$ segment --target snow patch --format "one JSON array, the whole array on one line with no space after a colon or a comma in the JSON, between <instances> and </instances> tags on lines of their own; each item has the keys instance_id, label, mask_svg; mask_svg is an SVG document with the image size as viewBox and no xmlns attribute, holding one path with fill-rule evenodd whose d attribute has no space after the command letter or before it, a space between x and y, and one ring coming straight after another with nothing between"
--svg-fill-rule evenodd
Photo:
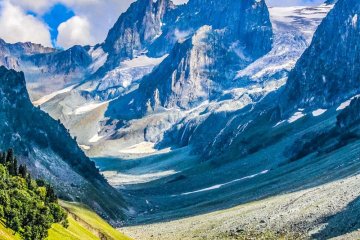
<instances>
[{"instance_id":1,"label":"snow patch","mask_svg":"<svg viewBox=\"0 0 360 240\"><path fill-rule=\"evenodd\" d=\"M181 43L185 41L191 34L193 32L189 31L180 31L179 29L175 29L174 34L175 37L177 41Z\"/></svg>"},{"instance_id":2,"label":"snow patch","mask_svg":"<svg viewBox=\"0 0 360 240\"><path fill-rule=\"evenodd\" d=\"M125 149L119 151L120 153L127 154L150 154L158 152L157 148L156 150L155 147L155 143L149 142L142 142L138 144L136 144ZM165 152L169 152L170 150L171 149L166 149Z\"/></svg>"},{"instance_id":3,"label":"snow patch","mask_svg":"<svg viewBox=\"0 0 360 240\"><path fill-rule=\"evenodd\" d=\"M93 62L90 67L90 68L93 73L95 72L101 67L105 64L108 58L108 53L105 53L102 48L103 47L100 47L96 49L97 50L91 49L89 53L91 56L93 60Z\"/></svg>"},{"instance_id":4,"label":"snow patch","mask_svg":"<svg viewBox=\"0 0 360 240\"><path fill-rule=\"evenodd\" d=\"M213 190L218 189L224 186L241 181L254 178L260 175L268 174L269 170L265 170L259 173L248 176L238 179L222 184L215 185L210 187L195 191L183 193L179 195L172 195L173 197L176 196L183 196L198 193L209 191Z\"/></svg>"},{"instance_id":5,"label":"snow patch","mask_svg":"<svg viewBox=\"0 0 360 240\"><path fill-rule=\"evenodd\" d=\"M102 173L112 186L117 186L117 187L125 185L139 184L144 183L150 182L158 179L172 175L177 173L177 172L173 170L169 170L167 171L159 172L144 174L138 175L126 174L120 173L116 171L108 171L102 172Z\"/></svg>"},{"instance_id":6,"label":"snow patch","mask_svg":"<svg viewBox=\"0 0 360 240\"><path fill-rule=\"evenodd\" d=\"M33 102L34 107L35 106L39 106L47 102L57 96L64 93L70 92L75 86L76 85L71 85L73 86L70 86L59 91L54 92L41 98L40 99Z\"/></svg>"},{"instance_id":7,"label":"snow patch","mask_svg":"<svg viewBox=\"0 0 360 240\"><path fill-rule=\"evenodd\" d=\"M292 123L304 117L306 115L302 112L301 111L294 113L294 115L287 120L289 121L287 122Z\"/></svg>"},{"instance_id":8,"label":"snow patch","mask_svg":"<svg viewBox=\"0 0 360 240\"><path fill-rule=\"evenodd\" d=\"M96 134L90 139L89 140L90 143L95 143L102 139L104 136L99 136L98 133Z\"/></svg>"},{"instance_id":9,"label":"snow patch","mask_svg":"<svg viewBox=\"0 0 360 240\"><path fill-rule=\"evenodd\" d=\"M287 121L285 120L283 120L279 122L272 127L274 128L284 123L285 122Z\"/></svg>"},{"instance_id":10,"label":"snow patch","mask_svg":"<svg viewBox=\"0 0 360 240\"><path fill-rule=\"evenodd\" d=\"M355 29L357 26L358 20L358 16L359 15L355 14L352 19L352 24Z\"/></svg>"},{"instance_id":11,"label":"snow patch","mask_svg":"<svg viewBox=\"0 0 360 240\"><path fill-rule=\"evenodd\" d=\"M76 115L80 115L91 111L95 109L108 103L109 102L104 102L100 103L93 103L87 104L78 108L74 110L73 114Z\"/></svg>"},{"instance_id":12,"label":"snow patch","mask_svg":"<svg viewBox=\"0 0 360 240\"><path fill-rule=\"evenodd\" d=\"M322 5L318 7L301 6L285 7L270 7L269 9L271 21L273 25L274 35L274 42L272 50L268 53L237 73L236 79L240 79L245 78L257 82L262 82L267 81L270 79L277 79L287 77L288 73L295 65L298 59L309 45L316 29L322 20L333 6L326 5Z\"/></svg>"},{"instance_id":13,"label":"snow patch","mask_svg":"<svg viewBox=\"0 0 360 240\"><path fill-rule=\"evenodd\" d=\"M323 114L328 110L326 109L318 109L314 111L313 110L312 115L315 117L317 117Z\"/></svg>"},{"instance_id":14,"label":"snow patch","mask_svg":"<svg viewBox=\"0 0 360 240\"><path fill-rule=\"evenodd\" d=\"M167 54L159 58L152 58L145 56L147 55L142 55L138 57L131 60L127 60L122 62L120 66L109 72L105 76L100 82L96 89L99 91L103 91L115 87L119 87L126 88L130 86L135 82L151 72L155 66L159 65L168 55Z\"/></svg>"},{"instance_id":15,"label":"snow patch","mask_svg":"<svg viewBox=\"0 0 360 240\"><path fill-rule=\"evenodd\" d=\"M340 106L335 110L338 111L342 110L348 107L349 106L350 106L352 100L356 98L360 97L360 93L359 95L354 96L348 100L340 104Z\"/></svg>"},{"instance_id":16,"label":"snow patch","mask_svg":"<svg viewBox=\"0 0 360 240\"><path fill-rule=\"evenodd\" d=\"M161 63L168 55L168 54L165 55L159 58L152 58L148 57L145 55L140 56L131 60L127 60L121 63L122 67L127 67L132 68L150 66L155 66Z\"/></svg>"},{"instance_id":17,"label":"snow patch","mask_svg":"<svg viewBox=\"0 0 360 240\"><path fill-rule=\"evenodd\" d=\"M350 105L351 101L352 100L348 100L340 104L340 106L335 110L338 111L342 110L346 108Z\"/></svg>"},{"instance_id":18,"label":"snow patch","mask_svg":"<svg viewBox=\"0 0 360 240\"><path fill-rule=\"evenodd\" d=\"M90 146L84 145L79 145L81 149L82 148L84 150L89 150L92 148Z\"/></svg>"}]
</instances>

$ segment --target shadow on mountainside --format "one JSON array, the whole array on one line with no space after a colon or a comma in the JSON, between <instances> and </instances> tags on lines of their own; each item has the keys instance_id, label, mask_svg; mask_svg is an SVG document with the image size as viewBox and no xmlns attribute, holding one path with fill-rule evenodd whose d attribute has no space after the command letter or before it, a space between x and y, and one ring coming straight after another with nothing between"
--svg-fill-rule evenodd
<instances>
[{"instance_id":1,"label":"shadow on mountainside","mask_svg":"<svg viewBox=\"0 0 360 240\"><path fill-rule=\"evenodd\" d=\"M333 238L347 234L357 230L360 228L360 196L346 207L343 211L336 214L328 217L324 219L324 222L327 222L327 226L322 230L318 233L313 235L312 238L317 239L328 239Z\"/></svg>"}]
</instances>

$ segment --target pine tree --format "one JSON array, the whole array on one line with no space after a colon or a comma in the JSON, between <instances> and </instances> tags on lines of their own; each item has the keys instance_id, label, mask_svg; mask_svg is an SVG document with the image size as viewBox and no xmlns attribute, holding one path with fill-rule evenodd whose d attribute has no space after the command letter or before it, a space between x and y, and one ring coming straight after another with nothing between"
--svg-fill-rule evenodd
<instances>
[{"instance_id":1,"label":"pine tree","mask_svg":"<svg viewBox=\"0 0 360 240\"><path fill-rule=\"evenodd\" d=\"M12 163L13 161L14 156L13 151L13 149L8 149L6 157L6 163L9 164L7 163Z\"/></svg>"},{"instance_id":2,"label":"pine tree","mask_svg":"<svg viewBox=\"0 0 360 240\"><path fill-rule=\"evenodd\" d=\"M18 165L16 157L14 157L14 154L12 149L9 149L7 152L6 156L5 165L7 166L9 174L13 176L16 176L18 173Z\"/></svg>"},{"instance_id":3,"label":"pine tree","mask_svg":"<svg viewBox=\"0 0 360 240\"><path fill-rule=\"evenodd\" d=\"M13 175L16 176L18 175L18 164L16 156L13 161L13 167L12 165L13 171Z\"/></svg>"},{"instance_id":4,"label":"pine tree","mask_svg":"<svg viewBox=\"0 0 360 240\"><path fill-rule=\"evenodd\" d=\"M0 156L0 164L4 165L5 167L6 162L6 158L5 153L2 153L1 151Z\"/></svg>"},{"instance_id":5,"label":"pine tree","mask_svg":"<svg viewBox=\"0 0 360 240\"><path fill-rule=\"evenodd\" d=\"M46 187L47 190L46 195L46 200L49 202L56 202L58 198L57 197L54 190L51 185L47 184Z\"/></svg>"},{"instance_id":6,"label":"pine tree","mask_svg":"<svg viewBox=\"0 0 360 240\"><path fill-rule=\"evenodd\" d=\"M18 173L19 171L19 175L23 178L26 179L27 175L27 169L26 165L20 165L19 168Z\"/></svg>"},{"instance_id":7,"label":"pine tree","mask_svg":"<svg viewBox=\"0 0 360 240\"><path fill-rule=\"evenodd\" d=\"M26 182L29 189L32 190L31 180L32 181L30 174L27 174L26 178Z\"/></svg>"}]
</instances>

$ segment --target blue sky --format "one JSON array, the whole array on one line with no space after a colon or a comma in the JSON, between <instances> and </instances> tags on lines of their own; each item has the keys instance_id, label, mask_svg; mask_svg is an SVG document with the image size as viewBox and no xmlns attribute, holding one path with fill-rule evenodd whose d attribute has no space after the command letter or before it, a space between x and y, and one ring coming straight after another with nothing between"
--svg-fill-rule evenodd
<instances>
[{"instance_id":1,"label":"blue sky","mask_svg":"<svg viewBox=\"0 0 360 240\"><path fill-rule=\"evenodd\" d=\"M67 48L77 44L95 44L101 42L105 39L107 33L122 12L126 10L129 5L133 0L0 0L0 37L9 42L28 41L42 44L46 46L51 46ZM266 0L269 6L319 5L325 0ZM188 0L173 0L180 4Z\"/></svg>"},{"instance_id":2,"label":"blue sky","mask_svg":"<svg viewBox=\"0 0 360 240\"><path fill-rule=\"evenodd\" d=\"M58 28L61 23L65 22L71 18L75 16L75 15L74 11L63 4L59 3L58 3L53 6L52 6L50 10L43 15L42 14L41 18L49 27L51 38L53 45L56 45L56 40L58 36Z\"/></svg>"}]
</instances>

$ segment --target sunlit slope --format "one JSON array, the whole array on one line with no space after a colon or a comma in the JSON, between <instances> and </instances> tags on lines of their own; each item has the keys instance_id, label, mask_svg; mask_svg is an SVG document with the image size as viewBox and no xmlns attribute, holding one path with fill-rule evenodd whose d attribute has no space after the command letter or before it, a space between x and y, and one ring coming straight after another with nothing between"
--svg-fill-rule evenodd
<instances>
[{"instance_id":1,"label":"sunlit slope","mask_svg":"<svg viewBox=\"0 0 360 240\"><path fill-rule=\"evenodd\" d=\"M99 239L96 235L89 230L87 229L79 223L75 221L73 217L69 216L68 220L69 222L69 227L66 229L59 224L55 224L49 231L49 235L48 239L51 240L55 240L59 239L70 240L87 239L92 240Z\"/></svg>"},{"instance_id":2,"label":"sunlit slope","mask_svg":"<svg viewBox=\"0 0 360 240\"><path fill-rule=\"evenodd\" d=\"M0 239L3 240L18 240L22 239L17 235L18 234L14 235L14 231L12 231L12 230L5 227L4 223L0 220Z\"/></svg>"},{"instance_id":3,"label":"sunlit slope","mask_svg":"<svg viewBox=\"0 0 360 240\"><path fill-rule=\"evenodd\" d=\"M60 203L69 213L69 227L66 229L60 225L56 224L50 229L49 234L48 240L56 240L60 239L65 240L103 239L116 240L127 240L131 239L116 230L94 212L87 207L83 205L75 203L62 202Z\"/></svg>"},{"instance_id":4,"label":"sunlit slope","mask_svg":"<svg viewBox=\"0 0 360 240\"><path fill-rule=\"evenodd\" d=\"M49 231L49 236L46 240L97 240L101 239L114 240L129 240L131 239L116 230L98 215L85 206L80 204L64 202L61 202L61 204L69 213L68 222L69 220L69 227L65 228L60 224L54 224ZM0 220L0 240L21 240L20 236L17 234L14 235L14 231L10 229L5 227L4 223Z\"/></svg>"}]
</instances>

